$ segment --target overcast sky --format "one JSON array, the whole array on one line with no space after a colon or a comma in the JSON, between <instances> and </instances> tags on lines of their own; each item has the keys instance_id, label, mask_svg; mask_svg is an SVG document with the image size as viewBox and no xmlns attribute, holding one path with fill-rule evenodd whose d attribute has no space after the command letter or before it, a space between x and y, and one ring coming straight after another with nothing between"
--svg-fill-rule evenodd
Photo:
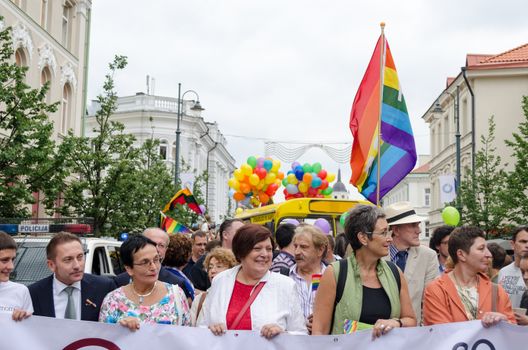
<instances>
[{"instance_id":1,"label":"overcast sky","mask_svg":"<svg viewBox=\"0 0 528 350\"><path fill-rule=\"evenodd\" d=\"M410 1L333 1L283 0L250 1L212 0L93 0L89 71L89 99L101 92L103 79L109 63L115 54L128 55L129 65L116 79L118 95L124 96L146 91L146 74L156 79L155 95L177 97L178 82L182 83L182 91L192 89L198 92L204 111L202 115L206 121L217 123L228 141L228 149L235 158L237 167L251 155L264 155L264 140L307 143L338 143L331 147L342 148L352 141L348 124L351 105L380 33L379 22L386 22L385 33L391 49L409 111L419 154L429 154L429 130L421 117L445 87L446 77L458 75L468 53L497 54L528 42L527 5L523 0L483 1ZM318 149L313 149L299 159L300 163L320 161L327 170L335 173L340 166L347 184L351 169L348 164L338 164ZM283 143L287 147L298 148L299 144ZM290 164L283 164L282 170L288 170Z\"/></svg>"}]
</instances>

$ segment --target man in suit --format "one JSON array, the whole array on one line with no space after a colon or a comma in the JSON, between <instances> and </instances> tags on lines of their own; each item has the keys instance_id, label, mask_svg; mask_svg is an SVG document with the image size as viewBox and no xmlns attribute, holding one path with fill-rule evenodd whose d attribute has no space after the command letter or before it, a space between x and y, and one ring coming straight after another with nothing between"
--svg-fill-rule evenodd
<instances>
[{"instance_id":1,"label":"man in suit","mask_svg":"<svg viewBox=\"0 0 528 350\"><path fill-rule=\"evenodd\" d=\"M399 202L388 206L385 210L389 227L392 232L393 241L389 247L389 255L387 258L396 264L403 272L408 284L409 292L418 324L421 324L422 316L422 300L424 291L427 284L436 278L439 274L439 264L435 251L427 247L420 244L419 236L421 231L420 228L420 222L424 219L417 215L412 205L408 202Z\"/></svg>"},{"instance_id":2,"label":"man in suit","mask_svg":"<svg viewBox=\"0 0 528 350\"><path fill-rule=\"evenodd\" d=\"M150 239L156 244L159 256L161 261L163 262L169 243L169 236L166 232L159 228L153 227L145 229L142 235ZM175 275L166 269L162 266L161 266L158 277L158 280L168 283L180 286L186 294L187 298L191 298L191 296L187 290L183 279ZM127 272L123 272L115 277L114 280L117 286L120 287L129 284L131 279Z\"/></svg>"},{"instance_id":3,"label":"man in suit","mask_svg":"<svg viewBox=\"0 0 528 350\"><path fill-rule=\"evenodd\" d=\"M66 232L60 232L51 239L46 249L48 267L54 274L34 283L29 288L35 315L59 318L93 321L98 321L99 311L104 298L107 294L115 288L115 283L109 278L84 273L85 259L83 247L79 237Z\"/></svg>"}]
</instances>

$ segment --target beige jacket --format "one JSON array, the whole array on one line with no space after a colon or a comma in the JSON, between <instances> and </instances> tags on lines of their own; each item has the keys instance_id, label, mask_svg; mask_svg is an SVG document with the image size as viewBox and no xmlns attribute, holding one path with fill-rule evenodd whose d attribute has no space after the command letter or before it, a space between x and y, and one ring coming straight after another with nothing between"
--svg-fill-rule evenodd
<instances>
[{"instance_id":1,"label":"beige jacket","mask_svg":"<svg viewBox=\"0 0 528 350\"><path fill-rule=\"evenodd\" d=\"M421 246L409 248L407 260L404 273L409 289L409 293L412 303L413 309L416 315L416 319L419 325L422 323L422 301L425 287L439 275L439 265L436 252L426 246L420 245ZM390 260L390 255L384 259Z\"/></svg>"}]
</instances>

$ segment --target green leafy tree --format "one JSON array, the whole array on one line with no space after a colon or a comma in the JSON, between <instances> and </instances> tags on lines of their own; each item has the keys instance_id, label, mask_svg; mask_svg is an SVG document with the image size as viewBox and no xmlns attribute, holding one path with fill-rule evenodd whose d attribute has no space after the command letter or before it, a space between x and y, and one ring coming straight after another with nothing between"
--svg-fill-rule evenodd
<instances>
[{"instance_id":1,"label":"green leafy tree","mask_svg":"<svg viewBox=\"0 0 528 350\"><path fill-rule=\"evenodd\" d=\"M176 191L173 182L172 176L164 161L160 158L158 149L159 141L150 139L145 142L139 150L139 156L134 171L124 174L119 181L117 186L118 191L114 192L116 205L114 214L112 216L112 223L114 232L141 232L145 227L159 226L160 211Z\"/></svg>"},{"instance_id":2,"label":"green leafy tree","mask_svg":"<svg viewBox=\"0 0 528 350\"><path fill-rule=\"evenodd\" d=\"M110 118L117 108L117 95L114 89L114 76L116 72L123 69L127 63L127 58L123 56L115 56L114 60L109 66L110 71L107 75L103 87L104 92L97 97L100 107L95 116L96 124L93 130L95 134L94 138L79 137L70 132L64 139L59 151L66 161L65 165L71 174L78 174L76 178L68 180L62 189L63 204L59 210L66 215L74 215L94 218L94 233L97 235L115 232L112 228L113 222L113 215L119 210L123 192L122 185L127 174L136 171L139 150L133 147L135 136L124 133L124 125L114 121Z\"/></svg>"},{"instance_id":3,"label":"green leafy tree","mask_svg":"<svg viewBox=\"0 0 528 350\"><path fill-rule=\"evenodd\" d=\"M55 154L56 149L55 143L52 139L53 125L49 120L49 115L57 110L57 103L49 104L45 102L49 84L33 90L24 81L28 68L18 66L13 59L13 48L11 38L11 28L0 31L0 217L25 217L29 216L27 205L34 203L33 192L41 191L46 194L56 193L53 187L58 184L56 170L58 159Z\"/></svg>"},{"instance_id":4,"label":"green leafy tree","mask_svg":"<svg viewBox=\"0 0 528 350\"><path fill-rule=\"evenodd\" d=\"M463 223L481 227L488 234L499 229L504 222L506 211L504 204L501 200L505 184L506 174L501 163L501 157L496 155L496 149L493 145L495 138L495 123L493 117L490 117L488 123L488 136L481 135L482 148L477 151L475 161L476 166L474 178L468 168L465 172L464 180L460 187L459 194L463 207L461 212L465 222Z\"/></svg>"},{"instance_id":5,"label":"green leafy tree","mask_svg":"<svg viewBox=\"0 0 528 350\"><path fill-rule=\"evenodd\" d=\"M507 182L507 188L503 196L504 201L507 208L508 218L512 223L519 224L525 224L528 217L528 208L526 198L528 191L528 96L523 96L522 105L525 120L519 124L518 132L512 134L513 140L507 140L506 143L513 151L514 163L513 171L508 173Z\"/></svg>"}]
</instances>

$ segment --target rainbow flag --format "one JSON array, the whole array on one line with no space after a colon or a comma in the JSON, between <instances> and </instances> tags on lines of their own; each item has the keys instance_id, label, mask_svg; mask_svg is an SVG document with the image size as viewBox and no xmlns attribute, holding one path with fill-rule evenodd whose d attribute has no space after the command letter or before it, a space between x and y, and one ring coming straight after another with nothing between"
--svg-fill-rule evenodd
<instances>
[{"instance_id":1,"label":"rainbow flag","mask_svg":"<svg viewBox=\"0 0 528 350\"><path fill-rule=\"evenodd\" d=\"M350 182L356 186L362 195L372 202L377 204L377 187L380 186L380 199L403 179L415 166L417 157L414 139L409 117L401 89L395 65L387 42L383 33L378 40L377 44L354 100L350 117L350 128L354 139L350 162L352 171ZM380 108L381 106L381 146L378 142ZM377 159L379 151L380 157L380 175L378 184L378 166ZM383 66L383 76L380 75L380 66Z\"/></svg>"},{"instance_id":2,"label":"rainbow flag","mask_svg":"<svg viewBox=\"0 0 528 350\"><path fill-rule=\"evenodd\" d=\"M163 216L162 220L161 225L160 225L163 230L170 234L179 233L190 233L190 230L185 226L181 224L175 220L167 216Z\"/></svg>"},{"instance_id":3,"label":"rainbow flag","mask_svg":"<svg viewBox=\"0 0 528 350\"><path fill-rule=\"evenodd\" d=\"M198 203L188 188L184 188L176 193L172 198L166 205L163 210L164 213L175 208L177 204L186 205L193 211L199 215L204 215L200 208Z\"/></svg>"},{"instance_id":4,"label":"rainbow flag","mask_svg":"<svg viewBox=\"0 0 528 350\"><path fill-rule=\"evenodd\" d=\"M322 275L323 274L312 274L312 280L311 284L312 290L313 292L317 291L318 287L319 287Z\"/></svg>"}]
</instances>

